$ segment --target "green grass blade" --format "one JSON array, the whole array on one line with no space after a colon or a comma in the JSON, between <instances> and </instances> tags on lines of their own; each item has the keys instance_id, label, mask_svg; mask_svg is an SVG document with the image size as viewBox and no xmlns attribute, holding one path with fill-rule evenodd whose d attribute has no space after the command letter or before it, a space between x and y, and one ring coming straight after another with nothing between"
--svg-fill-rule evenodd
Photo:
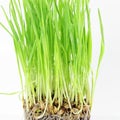
<instances>
[{"instance_id":1,"label":"green grass blade","mask_svg":"<svg viewBox=\"0 0 120 120\"><path fill-rule=\"evenodd\" d=\"M102 20L99 8L98 10L98 13L100 25L101 37L101 41L100 54L99 56L97 69L96 74L96 79L97 79L99 71L100 64L102 60L104 53L105 46L104 39L104 32L103 27Z\"/></svg>"}]
</instances>

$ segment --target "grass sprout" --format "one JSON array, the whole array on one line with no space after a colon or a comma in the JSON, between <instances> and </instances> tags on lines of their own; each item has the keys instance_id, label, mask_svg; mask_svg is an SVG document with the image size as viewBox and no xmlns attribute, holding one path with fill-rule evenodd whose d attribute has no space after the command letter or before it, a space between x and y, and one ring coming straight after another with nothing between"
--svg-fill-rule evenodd
<instances>
[{"instance_id":1,"label":"grass sprout","mask_svg":"<svg viewBox=\"0 0 120 120\"><path fill-rule=\"evenodd\" d=\"M81 105L88 104L92 105L92 101L94 90L95 85L99 70L99 67L103 56L104 50L104 42L103 27L100 12L98 9L98 14L100 22L101 38L101 48L100 53L96 75L95 80L92 73L92 69L91 65L92 59L92 34L90 12L89 4L89 0L10 0L9 9L9 18L8 16L3 8L2 8L7 21L10 27L10 30L1 23L0 24L12 37L13 39L20 76L21 82L22 95L26 103L28 108L34 104L40 101L45 97L46 101L46 106L53 103L57 98L59 102L59 108L62 104L63 100L64 99L68 100L69 105L71 108L71 101L75 101L76 105L80 103ZM93 79L90 79L90 75L92 75Z\"/></svg>"}]
</instances>

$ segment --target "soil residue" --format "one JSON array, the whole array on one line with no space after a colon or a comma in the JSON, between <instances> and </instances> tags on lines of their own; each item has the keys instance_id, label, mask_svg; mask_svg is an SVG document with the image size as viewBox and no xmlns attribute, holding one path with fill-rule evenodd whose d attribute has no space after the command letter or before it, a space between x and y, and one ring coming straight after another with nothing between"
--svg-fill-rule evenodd
<instances>
[{"instance_id":1,"label":"soil residue","mask_svg":"<svg viewBox=\"0 0 120 120\"><path fill-rule=\"evenodd\" d=\"M70 109L67 101L65 100L64 99L63 104L58 110L58 101L56 100L53 104L52 106L48 104L46 111L43 117L41 118L40 119L41 114L42 116L45 108L45 102L42 101L37 103L38 104L33 105L29 110L30 111L27 111L25 106L24 104L25 116L25 120L90 120L90 106L88 105L83 105L81 112L78 114L73 114L78 112L80 112L78 111L82 108L81 107L79 104L77 105L73 102L71 102L71 105L72 109Z\"/></svg>"}]
</instances>

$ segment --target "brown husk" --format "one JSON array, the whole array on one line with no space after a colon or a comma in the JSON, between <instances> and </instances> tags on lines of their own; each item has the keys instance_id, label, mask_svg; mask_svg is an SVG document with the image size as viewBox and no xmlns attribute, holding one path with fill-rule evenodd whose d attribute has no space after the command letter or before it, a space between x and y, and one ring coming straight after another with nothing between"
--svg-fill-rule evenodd
<instances>
[{"instance_id":1,"label":"brown husk","mask_svg":"<svg viewBox=\"0 0 120 120\"><path fill-rule=\"evenodd\" d=\"M56 99L55 101L52 105L48 104L47 109L43 117L42 118L38 118L42 115L43 115L43 114L45 107L45 102L43 101L41 101L29 108L29 110L26 109L25 101L24 103L24 107L23 107L25 111L25 120L90 120L90 106L88 105L84 105L81 112L78 114L73 114L79 111L81 107L80 107L79 103L77 106L75 103L76 102L71 102L72 108L73 109L70 109L68 104L66 100L64 100L62 105L61 105L59 109L58 108L58 102Z\"/></svg>"}]
</instances>

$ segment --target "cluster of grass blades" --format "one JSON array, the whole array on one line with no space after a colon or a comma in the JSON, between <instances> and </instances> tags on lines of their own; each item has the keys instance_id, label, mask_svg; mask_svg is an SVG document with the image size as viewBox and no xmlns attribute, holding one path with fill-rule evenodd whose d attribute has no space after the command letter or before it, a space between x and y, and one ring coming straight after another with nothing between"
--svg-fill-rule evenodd
<instances>
[{"instance_id":1,"label":"cluster of grass blades","mask_svg":"<svg viewBox=\"0 0 120 120\"><path fill-rule=\"evenodd\" d=\"M92 61L92 34L90 16L89 0L10 0L9 9L9 17L5 12L4 8L2 8L5 15L8 23L10 27L10 30L1 23L0 24L11 36L13 39L20 75L21 81L22 94L28 110L32 105L42 101L44 97L46 101L46 109L48 104L52 105L55 100L58 100L58 109L62 104L65 98L68 102L69 106L72 110L71 101L74 101L76 105L80 104L82 106L87 104L92 105L93 94L101 60L104 52L104 39L102 22L101 17L99 10L98 9L98 14L100 22L101 38L101 43L100 54L95 78L93 75L91 79L92 71L91 63ZM82 107L81 108L78 113L81 111Z\"/></svg>"}]
</instances>

